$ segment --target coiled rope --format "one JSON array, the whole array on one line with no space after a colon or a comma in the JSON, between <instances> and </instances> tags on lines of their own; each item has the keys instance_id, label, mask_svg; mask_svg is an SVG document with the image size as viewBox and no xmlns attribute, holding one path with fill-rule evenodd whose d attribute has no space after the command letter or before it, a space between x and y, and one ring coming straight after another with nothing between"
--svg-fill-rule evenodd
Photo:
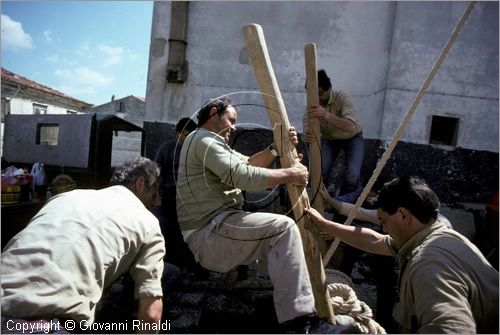
<instances>
[{"instance_id":1,"label":"coiled rope","mask_svg":"<svg viewBox=\"0 0 500 335\"><path fill-rule=\"evenodd\" d=\"M331 297L331 302L335 315L347 315L353 318L355 322L355 325L358 329L359 333L366 334L386 334L386 330L373 319L373 314L371 308L364 302L358 299L353 289L348 285L340 283L332 283L327 286Z\"/></svg>"},{"instance_id":2,"label":"coiled rope","mask_svg":"<svg viewBox=\"0 0 500 335\"><path fill-rule=\"evenodd\" d=\"M350 225L362 204L365 200L373 185L379 176L383 168L389 159L394 149L401 137L404 131L408 125L420 102L431 82L457 38L467 19L475 6L476 2L472 1L468 5L461 18L458 22L455 27L432 68L414 100L405 117L395 134L392 140L379 161L373 173L349 214L344 225ZM323 263L326 267L327 265L340 242L340 241L337 237L323 257Z\"/></svg>"}]
</instances>

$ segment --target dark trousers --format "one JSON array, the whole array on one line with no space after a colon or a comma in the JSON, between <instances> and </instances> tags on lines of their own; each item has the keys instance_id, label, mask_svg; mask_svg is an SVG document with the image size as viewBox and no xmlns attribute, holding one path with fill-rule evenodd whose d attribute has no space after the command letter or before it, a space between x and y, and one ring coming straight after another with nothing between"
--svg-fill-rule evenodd
<instances>
[{"instance_id":1,"label":"dark trousers","mask_svg":"<svg viewBox=\"0 0 500 335\"><path fill-rule=\"evenodd\" d=\"M364 157L364 140L361 132L352 138L347 140L329 140L322 138L321 143L322 175L324 183L327 187L333 182L331 175L332 169L334 168L336 160L341 151L344 151L346 164L343 179L342 187L340 190L339 195L346 195L355 192L359 192L361 188L361 183L360 179L361 169ZM342 201L351 202L346 199L342 199Z\"/></svg>"}]
</instances>

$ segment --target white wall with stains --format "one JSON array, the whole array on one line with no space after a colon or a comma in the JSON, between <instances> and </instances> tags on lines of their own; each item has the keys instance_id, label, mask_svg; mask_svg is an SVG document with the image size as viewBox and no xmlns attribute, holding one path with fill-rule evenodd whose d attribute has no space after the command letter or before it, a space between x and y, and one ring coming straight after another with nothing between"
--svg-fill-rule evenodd
<instances>
[{"instance_id":1,"label":"white wall with stains","mask_svg":"<svg viewBox=\"0 0 500 335\"><path fill-rule=\"evenodd\" d=\"M297 129L302 130L302 116L306 101L304 86L305 80L304 44L316 43L318 68L324 68L331 77L334 88L348 92L352 96L355 107L364 127L364 138L390 141L455 25L467 6L467 2L330 2L326 1L230 2L199 1L189 3L186 58L188 63L187 82L180 84L166 82L166 74L170 25L170 2L155 2L153 17L146 103L145 122L175 123L182 117L193 115L208 98L231 93L235 104L241 104L238 123L249 126L256 125L268 127L269 121L257 88L254 72L246 57L245 43L241 29L246 24L258 22L263 28L270 56L290 121ZM498 126L499 122L498 95L498 2L479 2L422 101L402 140L413 143L429 144L431 115L449 116L459 118L459 126L456 146L468 149L498 152Z\"/></svg>"}]
</instances>

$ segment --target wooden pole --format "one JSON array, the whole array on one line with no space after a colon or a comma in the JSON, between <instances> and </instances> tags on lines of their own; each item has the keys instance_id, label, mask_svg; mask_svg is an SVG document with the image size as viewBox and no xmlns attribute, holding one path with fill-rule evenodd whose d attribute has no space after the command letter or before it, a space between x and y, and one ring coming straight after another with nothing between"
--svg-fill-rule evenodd
<instances>
[{"instance_id":1,"label":"wooden pole","mask_svg":"<svg viewBox=\"0 0 500 335\"><path fill-rule=\"evenodd\" d=\"M324 210L322 198L319 192L321 184L321 144L320 123L317 118L308 118L308 126L314 137L314 142L308 145L309 153L309 163L311 170L311 185L313 198L312 205L320 214L324 215ZM317 71L316 68L316 47L314 43L305 45L306 86L307 98L307 107L313 106L319 104Z\"/></svg>"},{"instance_id":2,"label":"wooden pole","mask_svg":"<svg viewBox=\"0 0 500 335\"><path fill-rule=\"evenodd\" d=\"M311 172L311 186L312 202L311 206L317 210L322 215L324 215L324 209L323 198L319 192L322 184L321 144L320 121L316 118L308 118L307 122L309 129L314 136L314 142L308 144L309 156L309 164ZM305 45L304 49L305 55L306 81L307 104L307 108L319 104L318 85L316 59L316 46L313 42ZM327 247L325 241L321 239L318 242L322 256L326 253Z\"/></svg>"},{"instance_id":3,"label":"wooden pole","mask_svg":"<svg viewBox=\"0 0 500 335\"><path fill-rule=\"evenodd\" d=\"M250 60L266 107L269 115L272 127L275 128L274 134L281 134L281 145L277 146L280 156L280 161L283 168L289 167L298 157L296 149L287 136L290 125L286 111L268 53L261 25L251 24L243 27L243 33L245 38ZM309 200L304 187L288 184L287 187L297 224L301 234L305 257L309 273L317 311L319 316L327 318L330 323L335 324L335 320L328 290L320 252L317 242L319 238L319 234L315 226L304 213L309 207ZM281 131L277 133L275 125L281 123Z\"/></svg>"}]
</instances>

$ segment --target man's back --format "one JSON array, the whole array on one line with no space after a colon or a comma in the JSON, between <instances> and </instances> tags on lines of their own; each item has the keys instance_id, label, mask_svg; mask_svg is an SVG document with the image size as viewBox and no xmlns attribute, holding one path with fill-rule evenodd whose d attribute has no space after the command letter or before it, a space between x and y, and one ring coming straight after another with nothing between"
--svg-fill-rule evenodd
<instances>
[{"instance_id":1,"label":"man's back","mask_svg":"<svg viewBox=\"0 0 500 335\"><path fill-rule=\"evenodd\" d=\"M33 219L28 226L8 243L2 255L2 315L12 317L60 316L77 320L93 320L95 306L101 297L103 289L110 285L117 277L131 268L131 274L136 283L136 290L153 292L161 296L161 284L159 280L163 266L162 260L164 251L163 239L157 221L132 192L123 186L115 186L100 190L80 190L64 193L51 199L48 203ZM144 283L138 287L137 283Z\"/></svg>"}]
</instances>

